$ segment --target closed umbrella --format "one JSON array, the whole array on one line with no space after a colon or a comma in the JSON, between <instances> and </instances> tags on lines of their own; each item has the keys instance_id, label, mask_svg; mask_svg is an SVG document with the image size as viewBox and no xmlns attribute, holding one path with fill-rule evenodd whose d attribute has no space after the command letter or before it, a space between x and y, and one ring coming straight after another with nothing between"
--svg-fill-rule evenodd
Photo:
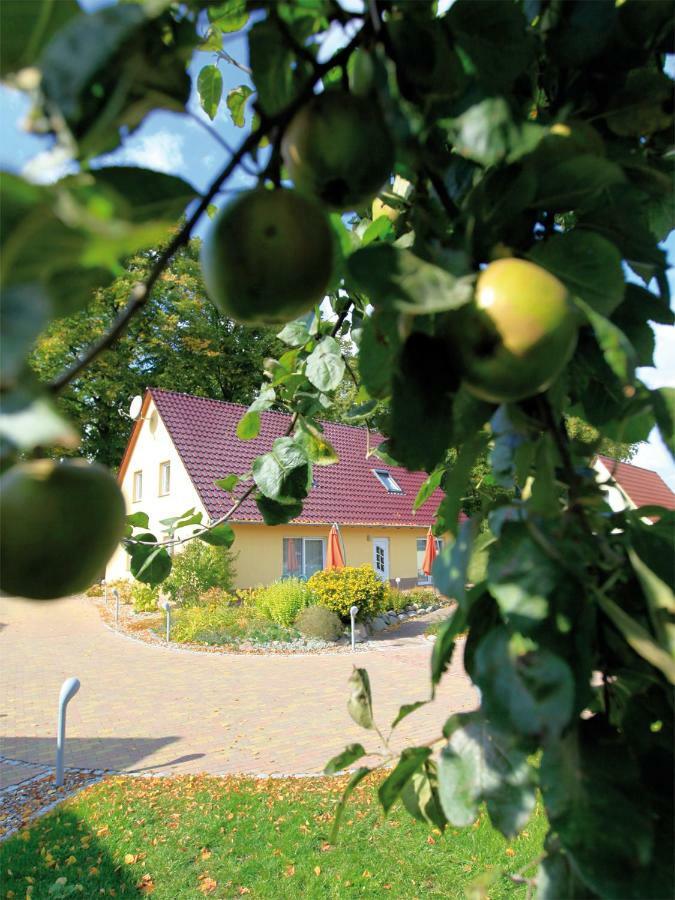
<instances>
[{"instance_id":1,"label":"closed umbrella","mask_svg":"<svg viewBox=\"0 0 675 900\"><path fill-rule=\"evenodd\" d=\"M328 545L326 558L325 569L341 568L345 566L345 556L342 549L340 532L336 523L331 528L328 539Z\"/></svg>"},{"instance_id":2,"label":"closed umbrella","mask_svg":"<svg viewBox=\"0 0 675 900\"><path fill-rule=\"evenodd\" d=\"M425 553L422 565L422 570L426 575L431 576L433 564L437 554L437 550L436 541L432 533L431 527L430 527L427 534L426 540Z\"/></svg>"}]
</instances>

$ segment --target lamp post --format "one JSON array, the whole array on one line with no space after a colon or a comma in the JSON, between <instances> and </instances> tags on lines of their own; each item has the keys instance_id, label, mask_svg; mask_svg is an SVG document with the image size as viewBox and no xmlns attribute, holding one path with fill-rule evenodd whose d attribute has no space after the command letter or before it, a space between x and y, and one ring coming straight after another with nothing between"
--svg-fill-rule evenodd
<instances>
[{"instance_id":1,"label":"lamp post","mask_svg":"<svg viewBox=\"0 0 675 900\"><path fill-rule=\"evenodd\" d=\"M119 591L116 587L112 591L113 596L115 600L115 619L116 629L119 625L119 614L120 600Z\"/></svg>"},{"instance_id":2,"label":"lamp post","mask_svg":"<svg viewBox=\"0 0 675 900\"><path fill-rule=\"evenodd\" d=\"M353 653L355 650L355 618L360 608L354 605L350 608L351 630L351 647Z\"/></svg>"},{"instance_id":3,"label":"lamp post","mask_svg":"<svg viewBox=\"0 0 675 900\"><path fill-rule=\"evenodd\" d=\"M170 642L171 620L171 615L170 602L168 599L164 599L159 602L160 608L164 610L166 615L166 642L169 643Z\"/></svg>"},{"instance_id":4,"label":"lamp post","mask_svg":"<svg viewBox=\"0 0 675 900\"><path fill-rule=\"evenodd\" d=\"M56 766L55 783L57 787L63 786L64 776L64 753L66 722L66 708L68 703L80 689L80 680L74 676L65 680L60 690L59 700L57 733Z\"/></svg>"}]
</instances>

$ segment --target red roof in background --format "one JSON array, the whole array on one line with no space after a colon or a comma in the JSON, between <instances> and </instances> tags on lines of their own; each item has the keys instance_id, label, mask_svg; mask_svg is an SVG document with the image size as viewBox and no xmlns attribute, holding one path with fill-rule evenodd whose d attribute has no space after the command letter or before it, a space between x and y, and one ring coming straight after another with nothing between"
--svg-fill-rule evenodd
<instances>
[{"instance_id":1,"label":"red roof in background","mask_svg":"<svg viewBox=\"0 0 675 900\"><path fill-rule=\"evenodd\" d=\"M627 463L614 460L604 456L597 456L601 463L607 468L614 480L638 508L643 506L656 505L671 510L675 509L675 495L656 472Z\"/></svg>"},{"instance_id":2,"label":"red roof in background","mask_svg":"<svg viewBox=\"0 0 675 900\"><path fill-rule=\"evenodd\" d=\"M303 523L354 525L400 525L426 527L433 523L434 512L443 495L438 489L415 514L411 507L426 474L387 465L373 457L366 459L366 429L334 423L324 423L324 433L339 455L339 463L325 467L315 466L313 471L315 483L296 522ZM236 426L246 408L242 405L157 389L150 389L151 395L210 517L217 518L226 513L231 504L230 496L214 486L214 481L231 473L244 474L255 457L269 450L275 438L283 436L290 421L290 415L268 411L261 415L262 427L257 439L242 442L236 435ZM247 499L233 517L234 521L263 522L253 499ZM372 472L375 468L389 470L404 493L389 493ZM378 446L383 437L370 431L370 447Z\"/></svg>"}]
</instances>

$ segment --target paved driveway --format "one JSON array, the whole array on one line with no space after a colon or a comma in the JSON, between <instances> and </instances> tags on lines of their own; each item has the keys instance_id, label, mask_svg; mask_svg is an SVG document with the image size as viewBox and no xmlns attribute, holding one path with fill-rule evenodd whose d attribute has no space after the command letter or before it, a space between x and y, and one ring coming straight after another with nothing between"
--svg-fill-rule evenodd
<instances>
[{"instance_id":1,"label":"paved driveway","mask_svg":"<svg viewBox=\"0 0 675 900\"><path fill-rule=\"evenodd\" d=\"M105 628L96 609L85 599L76 597L52 603L32 603L0 598L0 756L35 764L53 764L57 698L61 684L67 676L78 675L83 686L68 709L67 766L141 772L276 773L319 773L327 759L355 740L376 746L350 719L346 710L347 680L354 664L369 669L377 721L386 728L401 704L428 697L430 643L419 638L394 641L388 649L348 654L288 656L222 655L173 651L128 639ZM395 747L435 737L449 714L475 706L475 693L456 658L435 701L402 722ZM18 781L37 770L4 765L5 780Z\"/></svg>"}]
</instances>

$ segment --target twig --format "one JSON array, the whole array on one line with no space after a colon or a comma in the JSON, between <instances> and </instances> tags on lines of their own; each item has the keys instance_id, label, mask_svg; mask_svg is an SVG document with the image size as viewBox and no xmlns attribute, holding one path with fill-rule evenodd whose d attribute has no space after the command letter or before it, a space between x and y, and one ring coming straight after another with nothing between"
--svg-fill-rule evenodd
<instances>
[{"instance_id":1,"label":"twig","mask_svg":"<svg viewBox=\"0 0 675 900\"><path fill-rule=\"evenodd\" d=\"M235 66L246 74L250 76L252 75L252 69L237 60L226 51L222 50L217 50L216 54L218 58Z\"/></svg>"},{"instance_id":2,"label":"twig","mask_svg":"<svg viewBox=\"0 0 675 900\"><path fill-rule=\"evenodd\" d=\"M317 65L313 75L293 102L276 116L261 118L260 125L249 134L244 140L202 198L195 210L161 253L144 282L135 285L130 294L127 304L107 331L72 365L61 373L47 385L47 390L56 394L73 380L102 352L110 347L124 331L132 318L146 303L155 284L177 251L189 241L193 229L221 187L249 152L255 149L261 139L277 127L283 127L313 93L316 84L324 74L348 58L355 48L360 44L369 28L367 24L361 28L350 42L326 62Z\"/></svg>"}]
</instances>

